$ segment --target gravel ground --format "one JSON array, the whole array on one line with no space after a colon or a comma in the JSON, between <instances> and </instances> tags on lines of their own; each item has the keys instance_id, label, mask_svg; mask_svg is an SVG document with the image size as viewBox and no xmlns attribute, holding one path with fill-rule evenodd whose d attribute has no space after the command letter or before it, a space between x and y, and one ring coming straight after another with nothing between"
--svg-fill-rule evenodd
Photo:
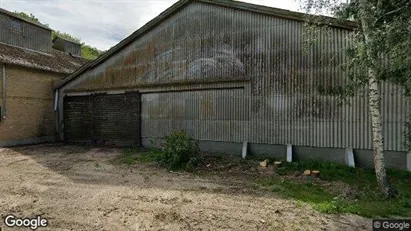
<instances>
[{"instance_id":1,"label":"gravel ground","mask_svg":"<svg viewBox=\"0 0 411 231\"><path fill-rule=\"evenodd\" d=\"M169 172L151 164L137 164L131 167L117 164L113 160L121 156L121 149L64 145L37 145L14 148L0 148L0 174L2 178L0 185L0 210L2 218L9 214L19 217L34 217L38 215L48 219L49 225L37 230L236 230L371 230L371 220L353 215L332 215L322 214L314 210L310 206L282 198L265 190L260 190L250 186L246 178L217 175L194 174L182 172ZM21 229L7 228L2 220L0 226L5 230L31 230L27 228Z\"/></svg>"}]
</instances>

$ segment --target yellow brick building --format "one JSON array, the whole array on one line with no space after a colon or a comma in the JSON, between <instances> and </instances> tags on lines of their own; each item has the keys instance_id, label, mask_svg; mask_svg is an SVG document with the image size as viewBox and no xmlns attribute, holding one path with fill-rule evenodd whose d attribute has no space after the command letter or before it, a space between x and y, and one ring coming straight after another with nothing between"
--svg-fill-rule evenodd
<instances>
[{"instance_id":1,"label":"yellow brick building","mask_svg":"<svg viewBox=\"0 0 411 231\"><path fill-rule=\"evenodd\" d=\"M49 28L26 21L5 10L0 9L0 105L0 146L9 146L26 144L30 144L55 140L55 125L54 98L53 89L57 83L73 72L86 62L79 53L75 54L69 53L64 51L64 45L62 50L57 50L52 48L51 31Z\"/></svg>"}]
</instances>

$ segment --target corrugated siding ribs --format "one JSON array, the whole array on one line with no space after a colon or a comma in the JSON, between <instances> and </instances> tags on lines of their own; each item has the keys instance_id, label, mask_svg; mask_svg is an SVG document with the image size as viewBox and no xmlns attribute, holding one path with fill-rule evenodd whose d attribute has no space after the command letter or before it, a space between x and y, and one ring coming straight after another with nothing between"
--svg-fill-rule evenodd
<instances>
[{"instance_id":1,"label":"corrugated siding ribs","mask_svg":"<svg viewBox=\"0 0 411 231\"><path fill-rule=\"evenodd\" d=\"M296 145L305 146L371 149L371 128L366 98L362 95L351 98L349 105L340 105L337 96L321 94L319 89L342 86L345 81L345 74L340 66L346 59L345 52L350 36L350 30L335 27L327 29L307 31L302 22L255 13L247 11L197 2L192 2L95 68L84 73L65 87L65 91L87 91L117 89L138 89L146 92L179 91L171 93L152 93L143 95L143 137L161 137L176 129L186 129L197 138L207 140L238 142L246 140L255 143L284 144L290 143ZM403 125L405 116L405 100L400 89L384 82L383 108L384 130L386 137L385 150L404 151ZM235 86L239 89L226 89ZM213 90L200 90L213 87Z\"/></svg>"}]
</instances>

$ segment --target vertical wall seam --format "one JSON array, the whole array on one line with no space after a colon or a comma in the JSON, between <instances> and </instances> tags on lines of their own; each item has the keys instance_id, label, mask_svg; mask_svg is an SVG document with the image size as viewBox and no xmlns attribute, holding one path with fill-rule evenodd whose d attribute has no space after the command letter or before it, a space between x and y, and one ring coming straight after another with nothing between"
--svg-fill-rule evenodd
<instances>
[{"instance_id":1,"label":"vertical wall seam","mask_svg":"<svg viewBox=\"0 0 411 231\"><path fill-rule=\"evenodd\" d=\"M7 83L6 70L6 66L3 62L2 67L2 101L2 109L1 113L2 119L6 119L7 110L6 109L7 91Z\"/></svg>"}]
</instances>

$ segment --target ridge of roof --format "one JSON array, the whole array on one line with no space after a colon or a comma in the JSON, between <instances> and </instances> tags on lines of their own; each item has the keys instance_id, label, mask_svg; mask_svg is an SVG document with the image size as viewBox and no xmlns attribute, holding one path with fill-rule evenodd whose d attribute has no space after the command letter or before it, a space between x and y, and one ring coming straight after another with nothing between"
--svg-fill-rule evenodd
<instances>
[{"instance_id":1,"label":"ridge of roof","mask_svg":"<svg viewBox=\"0 0 411 231\"><path fill-rule=\"evenodd\" d=\"M96 59L82 66L55 87L55 91L63 87L67 84L75 79L75 78L89 69L94 67L103 62L118 52L123 48L131 43L136 39L140 37L184 7L185 6L192 2L197 2L246 11L278 17L293 20L306 22L306 16L312 16L320 19L320 24L327 24L334 27L350 30L356 29L357 25L355 22L347 20L342 20L331 17L318 15L314 15L282 9L237 1L229 0L180 0L171 6L154 18L118 43Z\"/></svg>"},{"instance_id":2,"label":"ridge of roof","mask_svg":"<svg viewBox=\"0 0 411 231\"><path fill-rule=\"evenodd\" d=\"M69 39L63 38L57 35L52 39L53 44L55 41L55 40L59 39L67 42L82 46L82 43L74 41Z\"/></svg>"}]
</instances>

